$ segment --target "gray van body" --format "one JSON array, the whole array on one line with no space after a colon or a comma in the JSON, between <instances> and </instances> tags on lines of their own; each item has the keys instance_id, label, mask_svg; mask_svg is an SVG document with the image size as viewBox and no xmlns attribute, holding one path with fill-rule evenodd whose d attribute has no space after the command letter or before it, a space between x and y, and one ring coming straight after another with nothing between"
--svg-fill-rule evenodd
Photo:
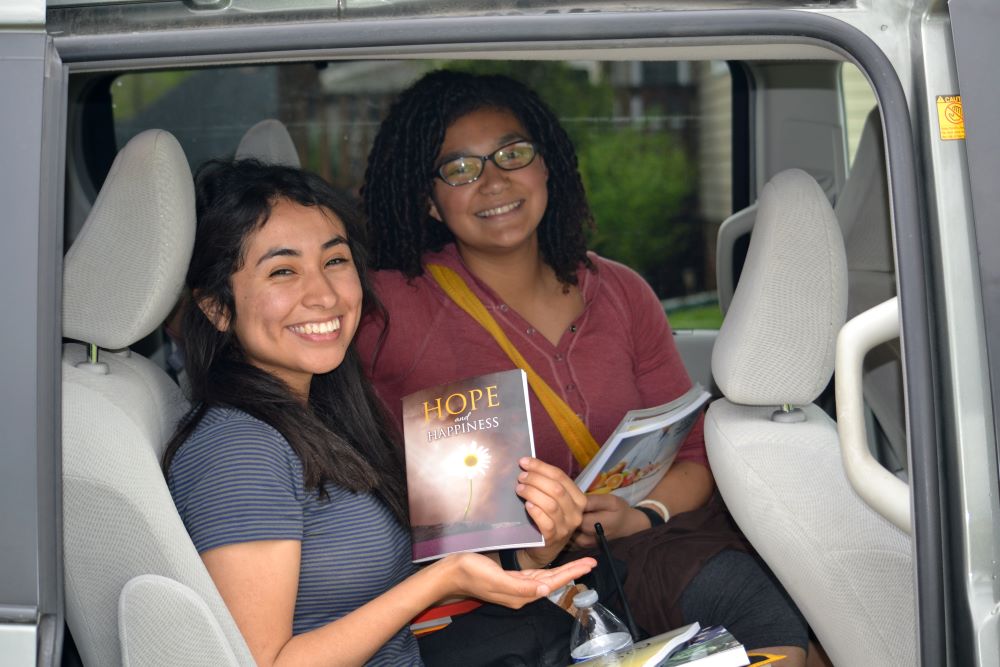
<instances>
[{"instance_id":1,"label":"gray van body","mask_svg":"<svg viewBox=\"0 0 1000 667\"><path fill-rule=\"evenodd\" d=\"M61 260L63 251L69 80L74 72L291 59L421 57L515 58L552 52L563 58L633 49L659 53L659 57L767 58L834 54L858 65L867 75L877 97L885 128L904 357L909 474L917 584L918 652L922 665L1000 665L998 555L1000 536L997 451L1000 381L1000 135L993 123L1000 117L1000 96L995 69L1000 59L1000 4L989 0L812 2L684 2L468 3L459 11L449 3L296 2L270 13L252 0L125 3L15 0L0 6L0 77L5 93L0 104L0 198L4 203L4 242L0 247L0 310L8 321L0 336L6 355L0 423L0 663L14 665L59 664L63 637L63 582L61 556L60 439ZM961 93L964 104L966 140L942 139L934 98Z\"/></svg>"}]
</instances>

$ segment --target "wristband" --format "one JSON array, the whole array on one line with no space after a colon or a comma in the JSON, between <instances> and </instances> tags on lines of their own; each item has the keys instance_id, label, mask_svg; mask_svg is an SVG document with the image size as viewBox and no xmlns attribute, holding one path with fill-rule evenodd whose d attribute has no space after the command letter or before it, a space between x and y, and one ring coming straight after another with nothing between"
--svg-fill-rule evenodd
<instances>
[{"instance_id":1,"label":"wristband","mask_svg":"<svg viewBox=\"0 0 1000 667\"><path fill-rule=\"evenodd\" d=\"M650 509L656 513L656 519L650 516L652 525L658 525L667 522L670 518L670 512L664 503L653 499L645 499L635 504L635 507L646 513L645 509Z\"/></svg>"},{"instance_id":2,"label":"wristband","mask_svg":"<svg viewBox=\"0 0 1000 667\"><path fill-rule=\"evenodd\" d=\"M521 567L517 555L517 549L502 549L497 552L501 566L504 570L511 571L520 571Z\"/></svg>"},{"instance_id":3,"label":"wristband","mask_svg":"<svg viewBox=\"0 0 1000 667\"><path fill-rule=\"evenodd\" d=\"M649 507L641 507L637 505L634 508L647 516L650 522L650 526L651 528L665 523L662 516L655 510Z\"/></svg>"}]
</instances>

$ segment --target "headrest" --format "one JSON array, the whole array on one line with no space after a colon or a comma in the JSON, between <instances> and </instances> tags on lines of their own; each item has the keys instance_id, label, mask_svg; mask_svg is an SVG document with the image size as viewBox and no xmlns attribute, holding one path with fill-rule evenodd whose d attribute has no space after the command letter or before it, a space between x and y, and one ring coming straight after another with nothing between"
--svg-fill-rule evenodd
<instances>
[{"instance_id":1,"label":"headrest","mask_svg":"<svg viewBox=\"0 0 1000 667\"><path fill-rule=\"evenodd\" d=\"M868 115L860 137L853 164L835 206L835 213L841 226L847 252L849 269L853 271L874 271L892 273L894 269L885 155L882 126L877 106Z\"/></svg>"},{"instance_id":2,"label":"headrest","mask_svg":"<svg viewBox=\"0 0 1000 667\"><path fill-rule=\"evenodd\" d=\"M280 121L273 119L267 119L256 124L245 133L238 146L235 153L235 159L255 158L263 163L298 168L302 167L296 148L286 127Z\"/></svg>"},{"instance_id":3,"label":"headrest","mask_svg":"<svg viewBox=\"0 0 1000 667\"><path fill-rule=\"evenodd\" d=\"M147 130L134 137L118 154L86 221L64 260L63 293L63 336L109 349L125 348L142 339L163 322L180 295L193 246L195 231L195 202L192 175L183 151L175 138L163 130Z\"/></svg>"},{"instance_id":4,"label":"headrest","mask_svg":"<svg viewBox=\"0 0 1000 667\"><path fill-rule=\"evenodd\" d=\"M836 336L845 320L847 286L845 254L840 229L826 195L813 178L802 170L794 169L779 173L763 188L743 272L713 349L712 370L718 386L731 402L748 405L803 405L812 402L826 386L833 371Z\"/></svg>"}]
</instances>

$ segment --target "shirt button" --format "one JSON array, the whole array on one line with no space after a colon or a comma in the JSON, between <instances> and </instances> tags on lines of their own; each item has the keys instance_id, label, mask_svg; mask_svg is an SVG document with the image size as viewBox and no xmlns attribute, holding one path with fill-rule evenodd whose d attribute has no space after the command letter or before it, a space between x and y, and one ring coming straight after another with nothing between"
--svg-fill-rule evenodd
<instances>
[{"instance_id":1,"label":"shirt button","mask_svg":"<svg viewBox=\"0 0 1000 667\"><path fill-rule=\"evenodd\" d=\"M571 383L570 383L565 386L566 390L571 391L572 391L575 389L575 385Z\"/></svg>"},{"instance_id":2,"label":"shirt button","mask_svg":"<svg viewBox=\"0 0 1000 667\"><path fill-rule=\"evenodd\" d=\"M569 331L574 334L577 330L577 326L574 324L569 327Z\"/></svg>"},{"instance_id":3,"label":"shirt button","mask_svg":"<svg viewBox=\"0 0 1000 667\"><path fill-rule=\"evenodd\" d=\"M532 335L534 334L536 330L533 328L530 327L526 329L526 334L528 335Z\"/></svg>"},{"instance_id":4,"label":"shirt button","mask_svg":"<svg viewBox=\"0 0 1000 667\"><path fill-rule=\"evenodd\" d=\"M503 312L507 312L509 308L508 307L506 304L502 304L499 306L499 310L500 310Z\"/></svg>"},{"instance_id":5,"label":"shirt button","mask_svg":"<svg viewBox=\"0 0 1000 667\"><path fill-rule=\"evenodd\" d=\"M556 354L554 358L557 361L563 361L563 358L561 354Z\"/></svg>"}]
</instances>

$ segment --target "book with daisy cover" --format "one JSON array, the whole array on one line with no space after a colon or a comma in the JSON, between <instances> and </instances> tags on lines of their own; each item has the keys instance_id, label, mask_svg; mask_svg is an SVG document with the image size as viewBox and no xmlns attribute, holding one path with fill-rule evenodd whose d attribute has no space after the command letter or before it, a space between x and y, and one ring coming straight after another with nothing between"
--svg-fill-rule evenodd
<instances>
[{"instance_id":1,"label":"book with daisy cover","mask_svg":"<svg viewBox=\"0 0 1000 667\"><path fill-rule=\"evenodd\" d=\"M515 492L521 470L518 463L520 457L535 456L526 375L521 369L514 369L470 378L421 390L402 398L403 429L414 563L431 560L462 551L486 551L544 545L544 541Z\"/></svg>"}]
</instances>

